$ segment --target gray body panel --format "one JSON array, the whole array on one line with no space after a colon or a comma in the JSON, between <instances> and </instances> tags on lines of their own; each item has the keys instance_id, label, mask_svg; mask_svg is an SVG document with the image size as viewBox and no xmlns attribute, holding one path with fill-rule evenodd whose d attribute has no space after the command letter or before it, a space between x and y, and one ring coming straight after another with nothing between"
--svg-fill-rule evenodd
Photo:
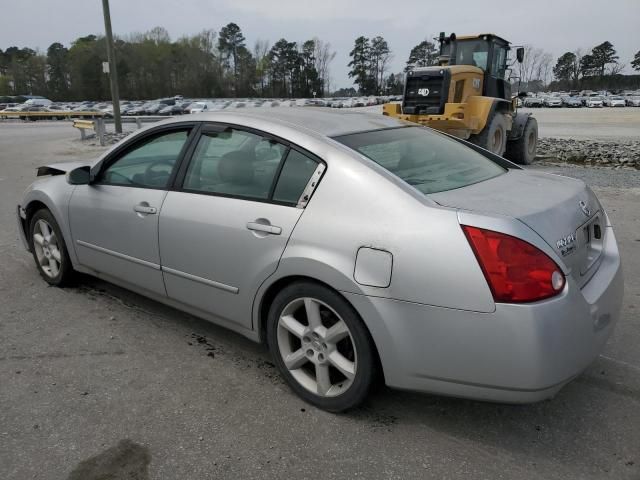
<instances>
[{"instance_id":1,"label":"gray body panel","mask_svg":"<svg viewBox=\"0 0 640 480\"><path fill-rule=\"evenodd\" d=\"M69 220L77 261L85 267L111 276L122 277L130 283L159 294L164 294L165 290L160 265L160 258L158 246L158 214L145 214L134 212L134 206L144 203L156 208L159 212L167 192L161 190L103 185L80 185L75 188L69 203Z\"/></svg>"},{"instance_id":2,"label":"gray body panel","mask_svg":"<svg viewBox=\"0 0 640 480\"><path fill-rule=\"evenodd\" d=\"M174 191L169 193L164 203L160 220L160 248L167 294L170 298L204 311L208 311L247 328L251 327L251 306L256 291L262 282L275 271L290 234L303 210L293 207L222 197ZM247 229L247 223L257 221L281 228L281 234L269 234Z\"/></svg>"},{"instance_id":3,"label":"gray body panel","mask_svg":"<svg viewBox=\"0 0 640 480\"><path fill-rule=\"evenodd\" d=\"M279 111L225 112L191 115L188 121L219 122L249 127L290 141L325 161L327 169L305 208L165 190L132 191L118 196L98 195L100 187L68 185L63 174L39 179L26 192L19 206L27 209L35 200L48 206L60 224L74 268L114 282L259 340L263 338L261 315L264 297L275 283L293 277L308 277L341 292L359 313L374 341L389 386L493 401L528 402L550 397L596 357L618 319L623 289L619 255L613 231L594 194L581 182L560 177L513 170L492 180L448 192L425 196L380 166L328 137L335 135L405 125L399 121L383 116L326 112L313 109L283 109ZM554 298L530 304L496 304L460 223L497 231L523 239L546 253L568 276L564 291ZM578 208L577 201L585 201L601 218L604 231L600 256L587 275L576 274L585 258L563 256L554 242L589 219ZM281 229L280 235L262 234L246 228L248 222L267 221ZM158 214L142 217L132 210L141 200L158 206ZM360 250L371 254L360 264L356 262ZM79 244L77 240L103 248L99 250ZM161 124L187 121L169 119ZM65 172L72 166L56 165ZM125 141L135 141L137 133Z\"/></svg>"}]
</instances>

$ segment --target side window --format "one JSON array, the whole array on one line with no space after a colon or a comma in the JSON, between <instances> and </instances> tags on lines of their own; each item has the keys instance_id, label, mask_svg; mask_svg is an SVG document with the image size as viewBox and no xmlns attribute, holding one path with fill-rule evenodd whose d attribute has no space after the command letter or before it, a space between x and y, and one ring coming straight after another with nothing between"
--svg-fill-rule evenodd
<instances>
[{"instance_id":1,"label":"side window","mask_svg":"<svg viewBox=\"0 0 640 480\"><path fill-rule=\"evenodd\" d=\"M288 148L265 137L241 130L229 129L222 132L205 132L201 135L184 179L183 188L190 191L213 193L263 200L269 199L269 194L280 164Z\"/></svg>"},{"instance_id":2,"label":"side window","mask_svg":"<svg viewBox=\"0 0 640 480\"><path fill-rule=\"evenodd\" d=\"M113 185L156 188L167 188L170 176L188 136L189 130L181 130L162 133L144 141L141 145L136 146L120 157L106 169L102 173L98 183Z\"/></svg>"},{"instance_id":3,"label":"side window","mask_svg":"<svg viewBox=\"0 0 640 480\"><path fill-rule=\"evenodd\" d=\"M502 47L496 45L494 48L493 63L492 68L495 77L499 78L503 78L505 74L504 68L505 62L506 53L506 49Z\"/></svg>"},{"instance_id":4,"label":"side window","mask_svg":"<svg viewBox=\"0 0 640 480\"><path fill-rule=\"evenodd\" d=\"M297 204L307 184L318 165L316 161L302 154L295 150L291 150L287 156L286 160L277 183L273 196L273 201L292 203Z\"/></svg>"}]
</instances>

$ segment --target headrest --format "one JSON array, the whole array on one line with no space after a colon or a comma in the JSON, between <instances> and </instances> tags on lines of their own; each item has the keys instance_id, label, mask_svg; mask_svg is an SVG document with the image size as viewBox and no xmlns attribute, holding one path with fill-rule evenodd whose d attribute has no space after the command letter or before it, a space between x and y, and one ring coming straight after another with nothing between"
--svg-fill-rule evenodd
<instances>
[{"instance_id":1,"label":"headrest","mask_svg":"<svg viewBox=\"0 0 640 480\"><path fill-rule=\"evenodd\" d=\"M255 153L251 151L232 151L222 156L218 165L218 173L220 178L223 182L244 185L252 183L254 178L254 170L253 163L255 160Z\"/></svg>"}]
</instances>

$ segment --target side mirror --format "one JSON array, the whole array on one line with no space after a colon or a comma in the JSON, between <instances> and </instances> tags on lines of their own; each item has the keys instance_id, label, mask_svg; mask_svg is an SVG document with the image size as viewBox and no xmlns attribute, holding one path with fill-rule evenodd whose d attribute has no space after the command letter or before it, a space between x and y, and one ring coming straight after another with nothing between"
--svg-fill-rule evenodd
<instances>
[{"instance_id":1,"label":"side mirror","mask_svg":"<svg viewBox=\"0 0 640 480\"><path fill-rule=\"evenodd\" d=\"M83 166L74 169L67 173L67 182L72 185L88 185L90 182L90 172L91 170L89 166Z\"/></svg>"},{"instance_id":2,"label":"side mirror","mask_svg":"<svg viewBox=\"0 0 640 480\"><path fill-rule=\"evenodd\" d=\"M516 56L518 63L522 63L524 59L524 55L525 51L524 52L524 47L518 47L516 50Z\"/></svg>"},{"instance_id":3,"label":"side mirror","mask_svg":"<svg viewBox=\"0 0 640 480\"><path fill-rule=\"evenodd\" d=\"M519 97L517 98L525 98L527 97L527 93L526 91L522 91L520 92L519 92L517 96Z\"/></svg>"}]
</instances>

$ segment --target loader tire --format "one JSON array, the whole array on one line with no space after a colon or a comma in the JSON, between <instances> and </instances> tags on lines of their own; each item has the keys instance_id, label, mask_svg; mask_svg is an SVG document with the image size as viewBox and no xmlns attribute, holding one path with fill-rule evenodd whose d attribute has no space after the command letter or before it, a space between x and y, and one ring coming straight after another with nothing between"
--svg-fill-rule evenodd
<instances>
[{"instance_id":1,"label":"loader tire","mask_svg":"<svg viewBox=\"0 0 640 480\"><path fill-rule=\"evenodd\" d=\"M506 158L518 164L524 165L528 165L532 164L536 156L538 137L538 127L536 119L530 116L525 125L522 136L515 140L507 142L505 157Z\"/></svg>"},{"instance_id":2,"label":"loader tire","mask_svg":"<svg viewBox=\"0 0 640 480\"><path fill-rule=\"evenodd\" d=\"M502 156L505 152L506 146L507 133L506 129L507 121L504 114L495 112L489 119L484 129L478 135L471 135L469 141L495 154Z\"/></svg>"}]
</instances>

